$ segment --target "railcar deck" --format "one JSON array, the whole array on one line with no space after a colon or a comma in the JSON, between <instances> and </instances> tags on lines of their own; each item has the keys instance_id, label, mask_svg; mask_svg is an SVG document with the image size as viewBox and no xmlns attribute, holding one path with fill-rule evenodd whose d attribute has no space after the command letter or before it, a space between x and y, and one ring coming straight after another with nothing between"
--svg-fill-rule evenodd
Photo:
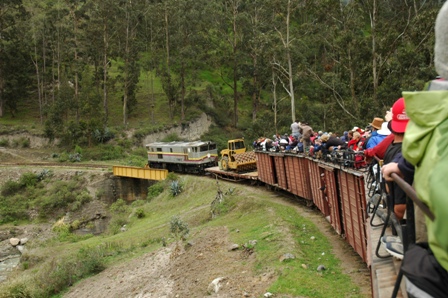
<instances>
[{"instance_id":1,"label":"railcar deck","mask_svg":"<svg viewBox=\"0 0 448 298\"><path fill-rule=\"evenodd\" d=\"M234 181L241 181L245 180L258 181L258 171L247 172L241 173L242 172L229 171L231 170L227 171L222 170L218 167L212 167L210 168L206 168L205 171L210 173L216 177L227 180Z\"/></svg>"},{"instance_id":2,"label":"railcar deck","mask_svg":"<svg viewBox=\"0 0 448 298\"><path fill-rule=\"evenodd\" d=\"M381 234L382 226L374 227L370 225L370 217L365 225L367 225L368 249L369 254L368 265L371 269L372 297L377 298L390 298L392 295L400 266L401 265L401 261L393 257L381 258L377 257L375 253L377 244ZM396 297L408 298L407 297L403 280L400 289ZM382 246L379 251L380 256L386 256L389 254ZM373 219L373 224L377 225L382 222L378 215ZM390 235L390 227L385 232Z\"/></svg>"}]
</instances>

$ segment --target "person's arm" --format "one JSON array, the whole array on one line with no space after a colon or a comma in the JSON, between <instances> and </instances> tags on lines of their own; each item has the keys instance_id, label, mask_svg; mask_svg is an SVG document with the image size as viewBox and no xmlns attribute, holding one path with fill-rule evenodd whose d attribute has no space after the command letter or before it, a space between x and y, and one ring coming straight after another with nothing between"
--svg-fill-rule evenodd
<instances>
[{"instance_id":1,"label":"person's arm","mask_svg":"<svg viewBox=\"0 0 448 298\"><path fill-rule=\"evenodd\" d=\"M387 164L386 164L381 167L381 171L383 176L386 181L393 181L393 179L391 176L392 173L395 173L399 175L400 176L402 176L402 173L401 173L397 162L391 162Z\"/></svg>"}]
</instances>

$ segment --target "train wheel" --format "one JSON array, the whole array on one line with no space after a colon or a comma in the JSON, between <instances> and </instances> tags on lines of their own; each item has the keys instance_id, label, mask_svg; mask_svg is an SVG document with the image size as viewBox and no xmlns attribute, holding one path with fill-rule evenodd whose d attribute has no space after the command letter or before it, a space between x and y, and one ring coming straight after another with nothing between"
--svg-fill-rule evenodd
<instances>
[{"instance_id":1,"label":"train wheel","mask_svg":"<svg viewBox=\"0 0 448 298\"><path fill-rule=\"evenodd\" d=\"M221 162L221 166L223 170L227 171L229 169L228 162L228 157L226 156L222 158Z\"/></svg>"}]
</instances>

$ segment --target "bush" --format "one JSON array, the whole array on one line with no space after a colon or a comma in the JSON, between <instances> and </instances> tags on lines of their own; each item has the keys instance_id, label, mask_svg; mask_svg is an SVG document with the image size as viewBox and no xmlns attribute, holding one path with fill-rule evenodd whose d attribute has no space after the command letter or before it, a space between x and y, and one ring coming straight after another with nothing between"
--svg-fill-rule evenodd
<instances>
[{"instance_id":1,"label":"bush","mask_svg":"<svg viewBox=\"0 0 448 298\"><path fill-rule=\"evenodd\" d=\"M116 213L120 213L122 214L127 213L129 212L129 208L126 203L123 199L118 199L117 201L112 204L111 203L110 210L111 212Z\"/></svg>"},{"instance_id":2,"label":"bush","mask_svg":"<svg viewBox=\"0 0 448 298\"><path fill-rule=\"evenodd\" d=\"M175 181L179 180L179 175L177 175L177 174L173 172L169 172L166 178L167 181Z\"/></svg>"},{"instance_id":3,"label":"bush","mask_svg":"<svg viewBox=\"0 0 448 298\"><path fill-rule=\"evenodd\" d=\"M33 187L38 183L39 179L38 175L28 172L29 173L24 173L20 178L19 182L22 187Z\"/></svg>"},{"instance_id":4,"label":"bush","mask_svg":"<svg viewBox=\"0 0 448 298\"><path fill-rule=\"evenodd\" d=\"M1 191L1 195L6 196L11 196L18 192L21 188L21 185L17 182L12 180L8 180L3 186Z\"/></svg>"},{"instance_id":5,"label":"bush","mask_svg":"<svg viewBox=\"0 0 448 298\"><path fill-rule=\"evenodd\" d=\"M171 194L172 196L176 196L180 194L181 193L183 188L181 184L176 180L177 181L172 181L170 187Z\"/></svg>"},{"instance_id":6,"label":"bush","mask_svg":"<svg viewBox=\"0 0 448 298\"><path fill-rule=\"evenodd\" d=\"M8 197L0 197L0 224L9 223L13 223L18 221L29 220L28 210L29 208L28 201L26 197L17 193L16 195Z\"/></svg>"},{"instance_id":7,"label":"bush","mask_svg":"<svg viewBox=\"0 0 448 298\"><path fill-rule=\"evenodd\" d=\"M30 141L29 139L24 137L21 137L17 139L13 139L12 143L12 147L17 148L29 148L30 146Z\"/></svg>"},{"instance_id":8,"label":"bush","mask_svg":"<svg viewBox=\"0 0 448 298\"><path fill-rule=\"evenodd\" d=\"M7 139L0 139L0 147L9 147L9 140Z\"/></svg>"},{"instance_id":9,"label":"bush","mask_svg":"<svg viewBox=\"0 0 448 298\"><path fill-rule=\"evenodd\" d=\"M148 189L147 200L149 201L156 197L164 191L164 188L161 182L155 184L148 187Z\"/></svg>"},{"instance_id":10,"label":"bush","mask_svg":"<svg viewBox=\"0 0 448 298\"><path fill-rule=\"evenodd\" d=\"M164 142L180 141L182 140L176 133L172 133L167 135L161 140Z\"/></svg>"},{"instance_id":11,"label":"bush","mask_svg":"<svg viewBox=\"0 0 448 298\"><path fill-rule=\"evenodd\" d=\"M117 215L119 216L114 216L111 220L108 226L108 233L112 235L114 235L120 232L121 228L125 225L128 224L127 216L126 216L122 214Z\"/></svg>"},{"instance_id":12,"label":"bush","mask_svg":"<svg viewBox=\"0 0 448 298\"><path fill-rule=\"evenodd\" d=\"M170 231L173 236L178 240L183 239L181 240L185 240L189 233L189 229L188 224L184 222L177 216L173 216L170 221Z\"/></svg>"},{"instance_id":13,"label":"bush","mask_svg":"<svg viewBox=\"0 0 448 298\"><path fill-rule=\"evenodd\" d=\"M146 215L143 209L144 208L137 208L135 212L135 216L138 218L144 218Z\"/></svg>"}]
</instances>

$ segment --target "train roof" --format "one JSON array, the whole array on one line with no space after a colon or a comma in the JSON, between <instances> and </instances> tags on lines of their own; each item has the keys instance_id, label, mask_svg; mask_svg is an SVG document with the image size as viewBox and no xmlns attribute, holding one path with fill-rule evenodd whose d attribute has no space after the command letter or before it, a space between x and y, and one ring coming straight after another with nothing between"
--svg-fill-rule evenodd
<instances>
[{"instance_id":1,"label":"train roof","mask_svg":"<svg viewBox=\"0 0 448 298\"><path fill-rule=\"evenodd\" d=\"M208 141L202 141L198 140L200 141L184 142L179 141L167 142L155 142L147 144L146 143L146 147L196 147L204 145L212 144L216 144L214 142Z\"/></svg>"}]
</instances>

